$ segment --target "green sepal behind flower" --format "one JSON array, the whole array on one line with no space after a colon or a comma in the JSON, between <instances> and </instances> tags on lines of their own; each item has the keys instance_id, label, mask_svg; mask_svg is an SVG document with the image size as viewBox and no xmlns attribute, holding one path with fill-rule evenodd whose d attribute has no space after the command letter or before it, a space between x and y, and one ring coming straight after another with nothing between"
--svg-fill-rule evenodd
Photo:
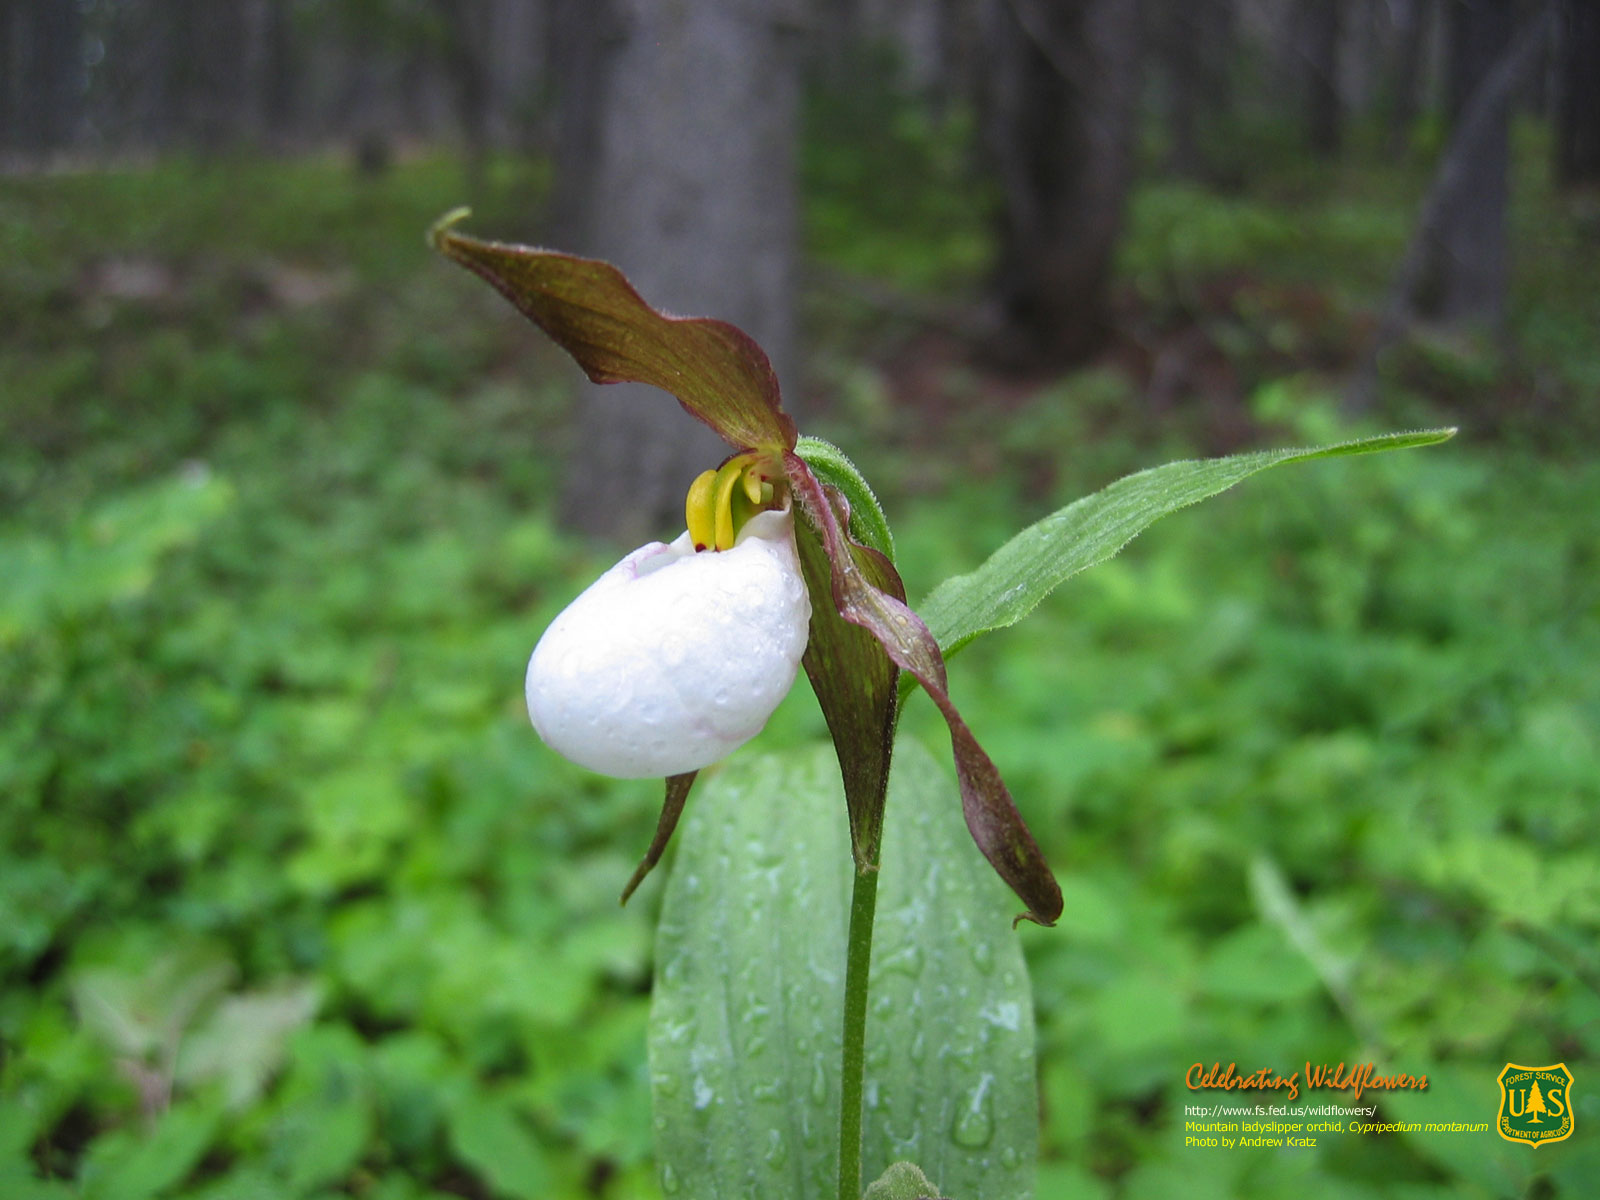
<instances>
[{"instance_id":1,"label":"green sepal behind flower","mask_svg":"<svg viewBox=\"0 0 1600 1200\"><path fill-rule=\"evenodd\" d=\"M898 707L897 683L899 671L871 631L844 618L834 601L832 553L819 525L808 518L796 521L796 545L811 604L809 639L802 661L833 740L843 782L851 831L852 851L859 870L875 869L877 865ZM888 559L873 548L846 541L855 575L904 601L904 585ZM840 522L848 527L848 505L840 493L819 484L843 515Z\"/></svg>"},{"instance_id":2,"label":"green sepal behind flower","mask_svg":"<svg viewBox=\"0 0 1600 1200\"><path fill-rule=\"evenodd\" d=\"M1018 918L1053 926L1064 908L1060 889L991 758L982 748L950 698L943 657L925 623L906 605L904 588L891 563L879 553L851 542L848 536L848 508L837 493L832 495L797 454L784 456L789 482L804 520L799 528L809 525L822 544L831 567L831 605L818 598L801 537L801 567L812 593L813 638L817 630L815 615L819 607L834 609L843 620L870 633L894 666L911 674L935 702L949 729L966 822L976 844L999 874L1028 907ZM862 566L863 559L889 574L893 586L883 587ZM804 664L811 673L809 644Z\"/></svg>"},{"instance_id":3,"label":"green sepal behind flower","mask_svg":"<svg viewBox=\"0 0 1600 1200\"><path fill-rule=\"evenodd\" d=\"M848 533L853 540L876 550L893 563L895 558L893 537L879 501L859 469L839 448L822 439L807 435L798 439L794 452L807 463L819 480L842 493L849 506Z\"/></svg>"}]
</instances>

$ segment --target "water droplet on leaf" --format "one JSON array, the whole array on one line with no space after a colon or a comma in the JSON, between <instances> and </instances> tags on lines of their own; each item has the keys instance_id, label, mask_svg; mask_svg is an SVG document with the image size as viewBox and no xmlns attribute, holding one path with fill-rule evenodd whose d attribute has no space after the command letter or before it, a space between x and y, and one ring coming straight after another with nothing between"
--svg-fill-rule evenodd
<instances>
[{"instance_id":1,"label":"water droplet on leaf","mask_svg":"<svg viewBox=\"0 0 1600 1200\"><path fill-rule=\"evenodd\" d=\"M924 964L922 948L916 945L911 945L885 958L879 968L881 972L898 974L914 979L921 974Z\"/></svg>"},{"instance_id":2,"label":"water droplet on leaf","mask_svg":"<svg viewBox=\"0 0 1600 1200\"><path fill-rule=\"evenodd\" d=\"M768 1147L763 1157L765 1162L775 1170L781 1169L787 1162L788 1154L788 1147L778 1130L771 1130L768 1135Z\"/></svg>"},{"instance_id":3,"label":"water droplet on leaf","mask_svg":"<svg viewBox=\"0 0 1600 1200\"><path fill-rule=\"evenodd\" d=\"M994 1081L994 1075L985 1073L967 1095L957 1112L951 1131L952 1140L959 1146L971 1149L978 1149L988 1145L994 1134L993 1104L990 1090Z\"/></svg>"}]
</instances>

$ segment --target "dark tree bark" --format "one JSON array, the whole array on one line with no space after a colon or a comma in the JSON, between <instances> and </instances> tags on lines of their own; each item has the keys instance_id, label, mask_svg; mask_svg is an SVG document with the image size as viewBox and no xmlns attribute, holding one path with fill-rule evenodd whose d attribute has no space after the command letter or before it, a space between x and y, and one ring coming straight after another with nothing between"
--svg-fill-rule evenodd
<instances>
[{"instance_id":1,"label":"dark tree bark","mask_svg":"<svg viewBox=\"0 0 1600 1200\"><path fill-rule=\"evenodd\" d=\"M798 89L796 24L786 0L697 0L693 3L611 0L602 13L593 2L563 4L551 43L576 50L570 62L560 62L563 157L557 168L582 186L559 205L573 247L617 263L649 303L680 315L710 316L735 322L766 349L791 401L796 390L792 297L797 216L795 165ZM658 391L639 385L607 385L586 395L562 505L570 522L590 532L633 539L681 526L683 497L694 475L719 461L730 449Z\"/></svg>"},{"instance_id":2,"label":"dark tree bark","mask_svg":"<svg viewBox=\"0 0 1600 1200\"><path fill-rule=\"evenodd\" d=\"M617 45L625 35L624 19L616 10L617 0L551 0L547 12L545 75L550 80L554 109L554 160L557 168L545 235L552 245L582 250L593 242L592 218L599 165L607 87L607 67Z\"/></svg>"},{"instance_id":3,"label":"dark tree bark","mask_svg":"<svg viewBox=\"0 0 1600 1200\"><path fill-rule=\"evenodd\" d=\"M17 0L0 0L0 152L15 148L18 140L18 120L20 97L16 82L20 69L20 39L18 29L20 22L20 6Z\"/></svg>"},{"instance_id":4,"label":"dark tree bark","mask_svg":"<svg viewBox=\"0 0 1600 1200\"><path fill-rule=\"evenodd\" d=\"M1434 289L1429 277L1448 270L1457 257L1470 257L1472 250L1455 227L1462 211L1472 206L1472 192L1483 186L1484 147L1504 138L1509 105L1518 84L1538 60L1550 32L1552 9L1547 7L1519 34L1514 44L1497 60L1466 107L1430 183L1410 241L1390 287L1384 313L1363 365L1347 390L1346 405L1355 412L1369 409L1376 395L1379 359L1404 333L1414 315L1444 315L1428 305ZM1482 313L1468 312L1468 319L1482 320ZM1504 227L1500 229L1503 268Z\"/></svg>"},{"instance_id":5,"label":"dark tree bark","mask_svg":"<svg viewBox=\"0 0 1600 1200\"><path fill-rule=\"evenodd\" d=\"M1154 15L1155 39L1165 79L1166 121L1170 138L1169 167L1176 174L1191 177L1203 175L1202 158L1197 131L1204 66L1199 35L1204 17L1201 4L1162 4Z\"/></svg>"},{"instance_id":6,"label":"dark tree bark","mask_svg":"<svg viewBox=\"0 0 1600 1200\"><path fill-rule=\"evenodd\" d=\"M294 37L290 0L268 0L262 30L261 112L267 142L286 147L291 138L296 115L295 103L298 57Z\"/></svg>"},{"instance_id":7,"label":"dark tree bark","mask_svg":"<svg viewBox=\"0 0 1600 1200\"><path fill-rule=\"evenodd\" d=\"M1330 157L1337 154L1342 144L1342 106L1340 84L1341 0L1306 0L1304 9L1305 33L1307 129L1309 147L1318 155Z\"/></svg>"},{"instance_id":8,"label":"dark tree bark","mask_svg":"<svg viewBox=\"0 0 1600 1200\"><path fill-rule=\"evenodd\" d=\"M237 4L217 4L207 0L170 0L155 10L163 15L157 31L166 38L166 70L162 99L165 126L182 141L204 154L216 154L235 143L248 123L251 106L244 65L248 40L245 7Z\"/></svg>"},{"instance_id":9,"label":"dark tree bark","mask_svg":"<svg viewBox=\"0 0 1600 1200\"><path fill-rule=\"evenodd\" d=\"M1445 322L1499 327L1503 321L1508 269L1506 219L1509 185L1509 122L1510 90L1485 113L1470 145L1462 149L1458 170L1463 178L1450 207L1427 242L1412 299L1416 312ZM1462 130L1468 104L1489 78L1492 68L1512 40L1512 0L1447 0L1448 48L1447 109L1453 126Z\"/></svg>"},{"instance_id":10,"label":"dark tree bark","mask_svg":"<svg viewBox=\"0 0 1600 1200\"><path fill-rule=\"evenodd\" d=\"M1558 88L1555 148L1557 180L1564 186L1600 184L1600 0L1562 0L1559 39Z\"/></svg>"},{"instance_id":11,"label":"dark tree bark","mask_svg":"<svg viewBox=\"0 0 1600 1200\"><path fill-rule=\"evenodd\" d=\"M73 140L82 108L84 65L81 9L74 3L15 0L0 10L5 26L6 59L0 62L0 90L4 91L6 124L0 134L9 145L33 156L64 148Z\"/></svg>"},{"instance_id":12,"label":"dark tree bark","mask_svg":"<svg viewBox=\"0 0 1600 1200\"><path fill-rule=\"evenodd\" d=\"M1104 345L1111 328L1110 293L1112 259L1132 178L1140 51L1138 5L1104 0L1062 6L1038 0L992 0L985 19L986 67L984 73L985 142L1002 186L1001 241L995 287L1002 327L990 346L997 357L1017 365L1067 365L1087 358Z\"/></svg>"},{"instance_id":13,"label":"dark tree bark","mask_svg":"<svg viewBox=\"0 0 1600 1200\"><path fill-rule=\"evenodd\" d=\"M1226 119L1231 105L1230 65L1233 48L1234 20L1232 0L1195 0L1189 2L1170 2L1153 6L1151 26L1165 84L1163 95L1166 124L1171 141L1168 168L1178 175L1199 178L1211 174L1205 132Z\"/></svg>"},{"instance_id":14,"label":"dark tree bark","mask_svg":"<svg viewBox=\"0 0 1600 1200\"><path fill-rule=\"evenodd\" d=\"M1407 0L1396 6L1395 47L1388 68L1388 141L1391 152L1400 153L1408 147L1420 108L1425 84L1425 49L1434 11L1432 0Z\"/></svg>"},{"instance_id":15,"label":"dark tree bark","mask_svg":"<svg viewBox=\"0 0 1600 1200\"><path fill-rule=\"evenodd\" d=\"M1447 117L1453 126L1459 122L1465 109L1499 57L1505 52L1511 41L1514 28L1514 0L1445 0L1447 65L1445 105Z\"/></svg>"},{"instance_id":16,"label":"dark tree bark","mask_svg":"<svg viewBox=\"0 0 1600 1200\"><path fill-rule=\"evenodd\" d=\"M465 146L469 190L477 194L482 190L489 139L489 124L492 99L492 81L489 64L492 12L488 0L432 0L443 26L442 61L451 84L456 117Z\"/></svg>"}]
</instances>

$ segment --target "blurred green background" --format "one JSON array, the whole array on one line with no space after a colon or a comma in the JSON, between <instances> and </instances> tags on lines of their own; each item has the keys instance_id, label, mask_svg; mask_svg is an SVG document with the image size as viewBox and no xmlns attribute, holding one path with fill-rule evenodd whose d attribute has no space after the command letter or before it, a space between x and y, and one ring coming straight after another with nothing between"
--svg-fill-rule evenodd
<instances>
[{"instance_id":1,"label":"blurred green background","mask_svg":"<svg viewBox=\"0 0 1600 1200\"><path fill-rule=\"evenodd\" d=\"M972 129L872 92L844 123L816 98L803 147L807 360L802 426L847 448L881 492L912 597L981 559L1020 525L1128 471L1177 457L1433 422L1465 426L1444 448L1276 471L1156 527L1120 559L1072 582L1027 621L956 658L951 686L1058 870L1068 909L1057 930L1024 929L1040 1027L1041 1197L1585 1197L1600 1174L1600 957L1600 472L1590 452L1600 382L1594 204L1545 183L1543 126L1516 125L1510 356L1471 340L1414 335L1386 361L1382 404L1361 421L1341 415L1336 373L1360 354L1427 175L1357 137L1337 164L1264 139L1247 183L1225 189L1155 177L1136 187L1116 262L1116 303L1158 348L1191 339L1190 388L1161 404L1115 352L1079 372L1021 377L986 371L929 311L976 288L992 235L977 205L953 202ZM659 784L611 782L570 766L542 747L523 714L520 673L538 633L620 549L576 538L553 517L577 374L487 288L429 255L421 234L464 190L459 160L431 151L358 173L339 155L191 160L0 179L0 1195L19 1198L656 1197L644 1045L657 878L624 910L615 898L654 827ZM1428 1073L1428 1094L1371 1096L1392 1119L1493 1121L1503 1063L1567 1062L1576 1077L1577 1135L1537 1154L1489 1135L1345 1139L1300 1153L1185 1151L1182 1074L1195 1061L1290 1071L1309 1059ZM474 229L514 228L549 184L541 159L489 154ZM768 751L825 736L803 682L755 745ZM904 732L943 745L932 706L912 700ZM595 479L594 504L627 505L628 479Z\"/></svg>"}]
</instances>

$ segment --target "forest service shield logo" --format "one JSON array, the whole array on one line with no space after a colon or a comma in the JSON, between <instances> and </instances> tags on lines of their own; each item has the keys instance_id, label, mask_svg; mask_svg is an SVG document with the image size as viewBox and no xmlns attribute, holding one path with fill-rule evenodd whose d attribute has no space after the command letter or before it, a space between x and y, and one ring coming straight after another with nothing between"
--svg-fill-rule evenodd
<instances>
[{"instance_id":1,"label":"forest service shield logo","mask_svg":"<svg viewBox=\"0 0 1600 1200\"><path fill-rule=\"evenodd\" d=\"M1573 1077L1563 1063L1535 1068L1508 1063L1498 1077L1501 1098L1496 1127L1503 1138L1535 1147L1564 1140L1573 1134L1574 1121L1570 1099Z\"/></svg>"}]
</instances>

